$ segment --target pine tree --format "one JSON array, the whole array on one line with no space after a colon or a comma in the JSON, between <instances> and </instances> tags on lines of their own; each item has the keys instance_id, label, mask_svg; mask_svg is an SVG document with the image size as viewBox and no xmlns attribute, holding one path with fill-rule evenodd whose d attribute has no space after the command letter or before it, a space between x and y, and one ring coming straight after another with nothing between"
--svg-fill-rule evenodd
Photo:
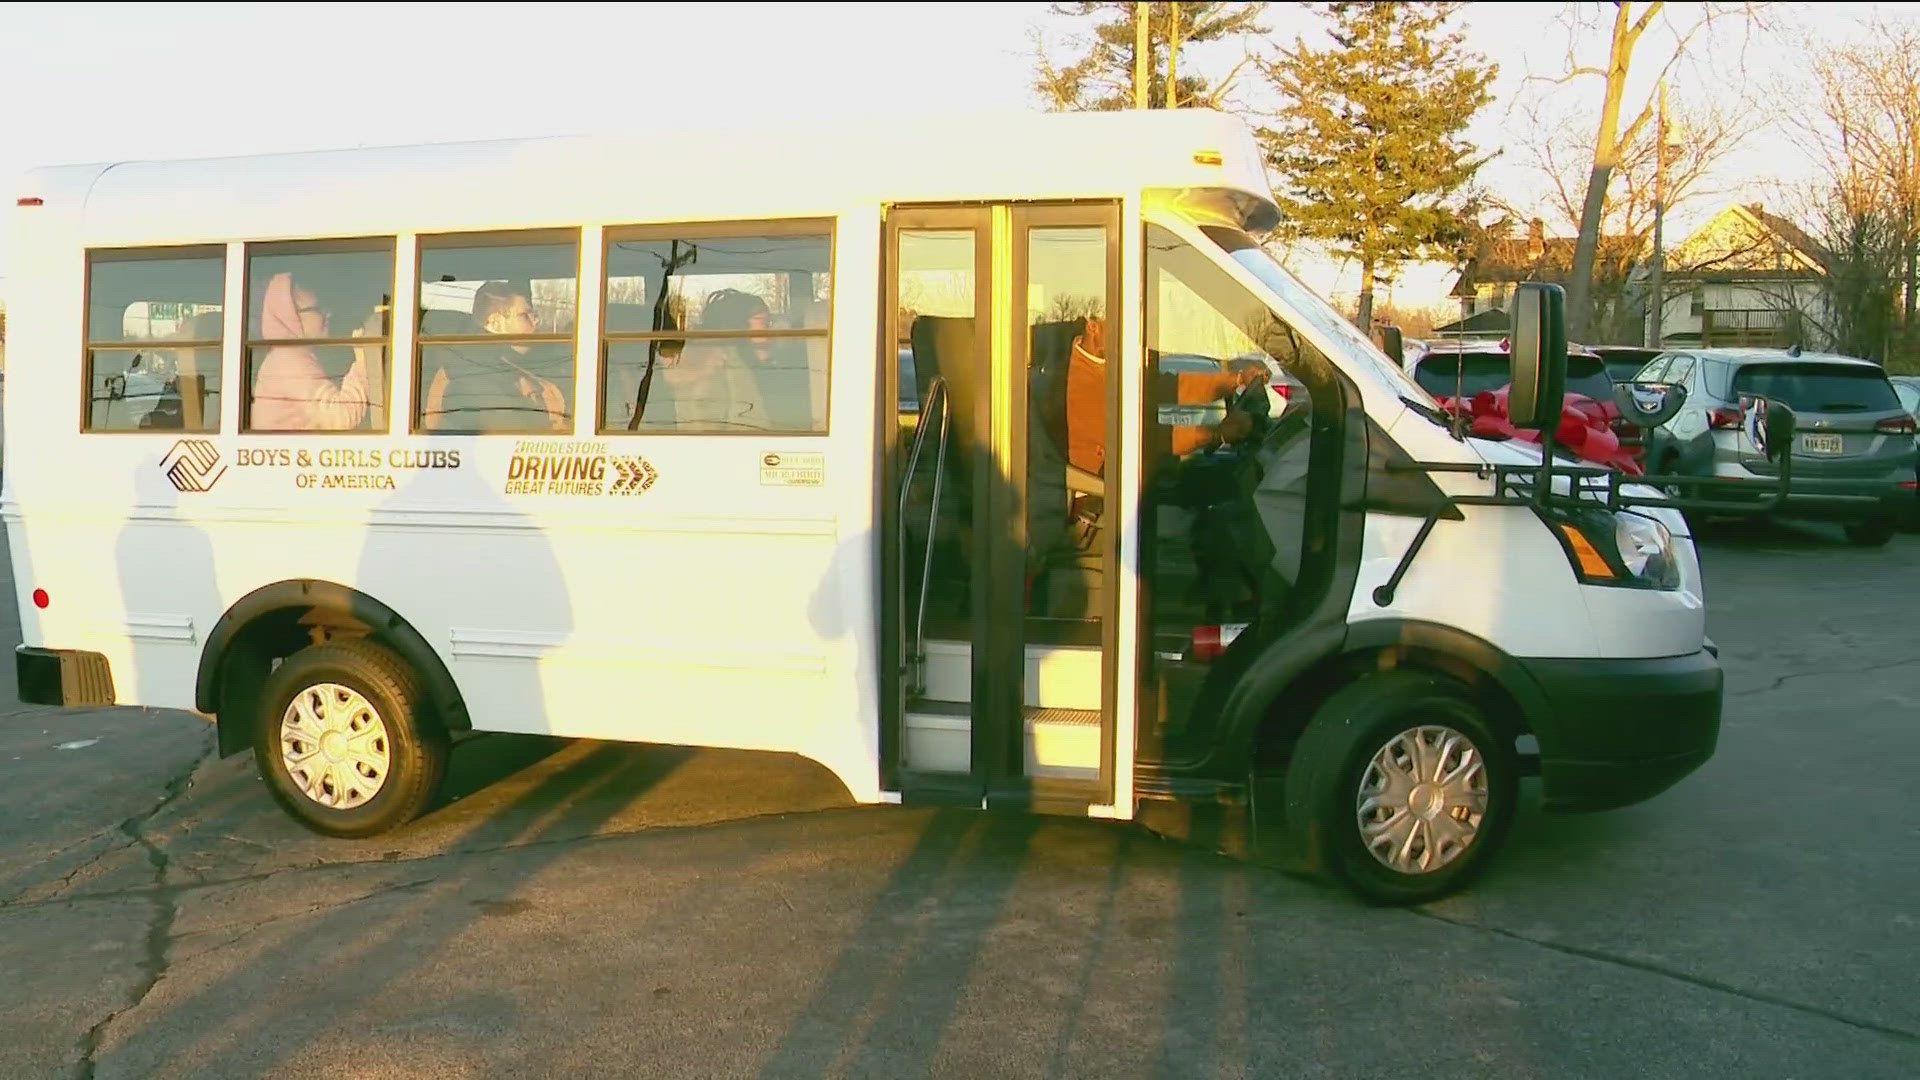
<instances>
[{"instance_id":1,"label":"pine tree","mask_svg":"<svg viewBox=\"0 0 1920 1080\"><path fill-rule=\"evenodd\" d=\"M1038 67L1033 87L1057 111L1107 111L1133 108L1137 33L1136 14L1141 5L1127 0L1093 0L1052 5L1054 14L1093 21L1090 34L1074 40L1078 58L1062 66L1051 60L1043 40L1035 41ZM1266 3L1160 3L1147 3L1149 70L1147 104L1149 108L1222 106L1238 68L1217 82L1183 69L1183 51L1187 46L1266 32L1258 23ZM1168 92L1170 75L1175 92L1170 102Z\"/></svg>"},{"instance_id":2,"label":"pine tree","mask_svg":"<svg viewBox=\"0 0 1920 1080\"><path fill-rule=\"evenodd\" d=\"M1446 26L1458 3L1336 3L1322 6L1332 43L1316 50L1300 40L1262 67L1285 103L1259 134L1279 186L1284 238L1322 241L1336 254L1358 261L1361 271L1358 324L1370 333L1375 277L1403 261L1455 250L1472 226L1461 197L1484 160L1461 134L1477 111L1489 101L1496 67L1462 46L1463 34Z\"/></svg>"}]
</instances>

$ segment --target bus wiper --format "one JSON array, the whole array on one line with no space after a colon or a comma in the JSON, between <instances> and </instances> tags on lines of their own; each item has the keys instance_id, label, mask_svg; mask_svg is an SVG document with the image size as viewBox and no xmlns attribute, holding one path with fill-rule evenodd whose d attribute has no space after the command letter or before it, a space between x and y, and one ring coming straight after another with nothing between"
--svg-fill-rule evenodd
<instances>
[{"instance_id":1,"label":"bus wiper","mask_svg":"<svg viewBox=\"0 0 1920 1080\"><path fill-rule=\"evenodd\" d=\"M1440 426L1452 431L1452 425L1441 410L1425 403L1402 395L1399 400L1419 414Z\"/></svg>"}]
</instances>

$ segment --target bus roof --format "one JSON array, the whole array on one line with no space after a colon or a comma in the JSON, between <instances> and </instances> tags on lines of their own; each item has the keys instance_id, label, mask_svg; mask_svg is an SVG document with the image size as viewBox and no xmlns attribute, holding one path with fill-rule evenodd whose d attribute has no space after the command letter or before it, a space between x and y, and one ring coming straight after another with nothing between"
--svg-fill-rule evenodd
<instances>
[{"instance_id":1,"label":"bus roof","mask_svg":"<svg viewBox=\"0 0 1920 1080\"><path fill-rule=\"evenodd\" d=\"M16 194L39 199L48 216L76 214L87 247L634 222L827 215L861 204L1119 197L1148 190L1226 194L1240 223L1256 233L1271 230L1278 217L1256 141L1245 123L1222 112L1188 109L1090 113L1024 113L820 122L743 129L683 129L44 168L28 173Z\"/></svg>"}]
</instances>

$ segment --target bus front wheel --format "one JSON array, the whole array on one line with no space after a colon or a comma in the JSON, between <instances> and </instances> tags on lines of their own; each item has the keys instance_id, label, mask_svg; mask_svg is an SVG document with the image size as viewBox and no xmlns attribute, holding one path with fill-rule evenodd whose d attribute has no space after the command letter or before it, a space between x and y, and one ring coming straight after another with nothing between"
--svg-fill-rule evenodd
<instances>
[{"instance_id":1,"label":"bus front wheel","mask_svg":"<svg viewBox=\"0 0 1920 1080\"><path fill-rule=\"evenodd\" d=\"M1432 901L1460 889L1494 854L1510 825L1517 796L1517 761L1512 746L1500 739L1463 687L1441 676L1406 670L1369 674L1332 695L1317 712L1293 750L1286 783L1288 822L1324 867L1366 900L1386 904L1411 904Z\"/></svg>"},{"instance_id":2,"label":"bus front wheel","mask_svg":"<svg viewBox=\"0 0 1920 1080\"><path fill-rule=\"evenodd\" d=\"M254 740L256 760L273 798L295 819L314 832L337 837L366 837L393 829L422 814L437 793L450 749L446 734L423 713L424 694L417 674L395 654L372 641L351 639L310 646L285 659L266 680Z\"/></svg>"}]
</instances>

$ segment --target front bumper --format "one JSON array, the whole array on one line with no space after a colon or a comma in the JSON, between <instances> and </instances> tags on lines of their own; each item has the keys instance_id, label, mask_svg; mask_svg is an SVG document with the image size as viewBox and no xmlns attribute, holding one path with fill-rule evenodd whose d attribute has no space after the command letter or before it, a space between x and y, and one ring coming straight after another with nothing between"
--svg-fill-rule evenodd
<instances>
[{"instance_id":1,"label":"front bumper","mask_svg":"<svg viewBox=\"0 0 1920 1080\"><path fill-rule=\"evenodd\" d=\"M51 649L20 645L16 649L16 673L19 700L23 703L61 707L74 706L103 706L115 704L115 692L110 667L105 655L93 652Z\"/></svg>"},{"instance_id":2,"label":"front bumper","mask_svg":"<svg viewBox=\"0 0 1920 1080\"><path fill-rule=\"evenodd\" d=\"M1658 795L1704 764L1716 749L1723 698L1723 673L1713 648L1685 656L1649 659L1523 659L1518 661L1545 694L1546 714L1530 718L1540 748L1543 801L1552 810L1600 810L1630 805Z\"/></svg>"}]
</instances>

